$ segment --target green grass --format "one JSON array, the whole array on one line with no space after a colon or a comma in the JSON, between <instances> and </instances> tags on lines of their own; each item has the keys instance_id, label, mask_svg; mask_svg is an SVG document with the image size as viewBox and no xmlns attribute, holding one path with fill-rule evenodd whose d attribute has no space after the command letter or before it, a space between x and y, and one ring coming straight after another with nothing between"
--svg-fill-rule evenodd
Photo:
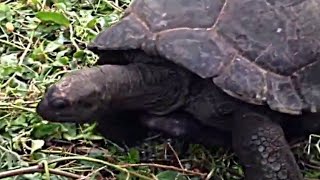
<instances>
[{"instance_id":1,"label":"green grass","mask_svg":"<svg viewBox=\"0 0 320 180\"><path fill-rule=\"evenodd\" d=\"M82 125L49 123L40 119L35 112L35 107L44 93L46 87L53 83L70 71L93 65L97 57L91 52L86 49L86 44L92 40L100 31L118 21L123 11L129 5L129 0L110 1L106 0L9 0L0 3L0 133L0 174L15 169L14 174L19 176L8 176L8 179L66 179L71 176L83 175L96 179L103 174L119 179L135 179L151 179L157 176L160 179L172 179L177 176L181 179L199 179L212 176L227 179L238 179L243 175L242 170L234 156L230 153L218 148L208 150L198 145L188 145L187 151L174 145L172 147L166 143L148 142L147 147L155 149L159 159L163 158L166 151L174 161L159 169L159 164L145 166L139 161L143 159L138 152L140 147L125 152L115 145L104 139L94 130L94 125ZM304 141L294 150L305 167L304 173L307 178L316 178L320 176L319 154L313 147L311 155L307 156L304 149L306 145ZM189 168L190 174L182 177L179 162L184 166ZM35 172L44 167L45 171L41 173ZM203 178L198 174L204 174ZM178 158L173 155L178 154Z\"/></svg>"}]
</instances>

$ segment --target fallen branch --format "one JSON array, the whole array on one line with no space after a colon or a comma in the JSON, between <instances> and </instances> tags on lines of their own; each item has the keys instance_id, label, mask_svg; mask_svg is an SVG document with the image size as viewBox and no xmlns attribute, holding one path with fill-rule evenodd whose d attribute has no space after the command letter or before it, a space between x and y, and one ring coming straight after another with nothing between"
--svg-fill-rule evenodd
<instances>
[{"instance_id":1,"label":"fallen branch","mask_svg":"<svg viewBox=\"0 0 320 180\"><path fill-rule=\"evenodd\" d=\"M159 164L147 163L141 163L139 164L127 164L121 165L119 166L123 168L134 167L145 166L152 167L161 168L163 169L172 170L184 173L189 175L202 176L202 177L207 175L206 173L202 173L196 172L189 170L183 169L173 166L163 165Z\"/></svg>"},{"instance_id":2,"label":"fallen branch","mask_svg":"<svg viewBox=\"0 0 320 180\"><path fill-rule=\"evenodd\" d=\"M4 172L0 172L0 179L3 178L11 177L26 174L30 174L38 172L40 173L44 173L45 171L45 170L42 164L41 164L33 166L24 168L22 168L13 170L9 170ZM83 177L79 175L77 175L72 173L59 170L55 169L50 169L49 167L49 172L52 174L60 175L65 177L75 179L79 179Z\"/></svg>"},{"instance_id":3,"label":"fallen branch","mask_svg":"<svg viewBox=\"0 0 320 180\"><path fill-rule=\"evenodd\" d=\"M113 164L105 161L88 157L80 156L73 156L69 157L64 157L49 161L48 164L56 163L58 162L72 160L83 160L98 163L103 164L107 166L111 167L122 172L124 172L128 174L128 175L132 175L137 177L143 180L154 180L153 178L145 176L141 174L131 171L128 170L118 165Z\"/></svg>"}]
</instances>

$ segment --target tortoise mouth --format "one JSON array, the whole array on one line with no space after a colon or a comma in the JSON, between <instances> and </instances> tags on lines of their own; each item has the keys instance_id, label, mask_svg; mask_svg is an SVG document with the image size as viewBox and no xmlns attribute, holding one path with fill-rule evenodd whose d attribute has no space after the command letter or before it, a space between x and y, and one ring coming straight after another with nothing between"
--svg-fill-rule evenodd
<instances>
[{"instance_id":1,"label":"tortoise mouth","mask_svg":"<svg viewBox=\"0 0 320 180\"><path fill-rule=\"evenodd\" d=\"M81 113L76 113L74 110L70 109L64 109L58 110L50 106L47 99L45 98L39 102L36 108L36 113L44 120L46 120L52 122L70 122L70 123L74 122L81 123L85 123L90 122L91 117L87 118L88 117L85 118L81 116Z\"/></svg>"}]
</instances>

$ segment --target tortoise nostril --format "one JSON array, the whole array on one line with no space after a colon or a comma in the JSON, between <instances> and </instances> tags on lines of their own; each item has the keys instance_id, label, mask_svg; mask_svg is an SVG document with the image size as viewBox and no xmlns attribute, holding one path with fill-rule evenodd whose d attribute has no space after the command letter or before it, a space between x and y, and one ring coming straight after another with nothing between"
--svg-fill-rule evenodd
<instances>
[{"instance_id":1,"label":"tortoise nostril","mask_svg":"<svg viewBox=\"0 0 320 180\"><path fill-rule=\"evenodd\" d=\"M62 109L67 107L68 106L68 102L66 100L60 99L56 99L51 102L51 106L56 109Z\"/></svg>"}]
</instances>

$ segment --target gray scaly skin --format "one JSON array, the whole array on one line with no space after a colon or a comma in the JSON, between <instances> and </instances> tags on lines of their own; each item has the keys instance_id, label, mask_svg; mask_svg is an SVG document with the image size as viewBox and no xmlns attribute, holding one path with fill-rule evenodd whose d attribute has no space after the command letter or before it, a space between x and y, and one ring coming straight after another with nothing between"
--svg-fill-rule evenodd
<instances>
[{"instance_id":1,"label":"gray scaly skin","mask_svg":"<svg viewBox=\"0 0 320 180\"><path fill-rule=\"evenodd\" d=\"M124 65L105 65L84 69L71 73L49 88L45 96L38 106L37 111L43 118L50 121L83 123L100 118L100 123L109 123L102 121L108 118L102 114L125 111L140 111L145 113L138 122L151 129L163 131L173 136L200 138L203 143L228 145L228 140L245 167L246 173L246 179L264 180L273 179L302 180L302 175L287 142L282 127L284 121L293 126L296 118L298 122L310 122L305 120L301 121L300 118L308 119L307 115L301 117L281 114L270 110L265 107L259 107L241 102L227 95L218 88L208 79L202 79L186 71L178 66L170 64L132 64ZM314 125L316 117L309 121ZM219 129L222 133L216 133L213 129ZM175 112L182 112L182 116L176 115ZM291 132L298 133L297 128ZM312 130L309 125L306 130ZM313 129L320 130L318 126Z\"/></svg>"}]
</instances>

